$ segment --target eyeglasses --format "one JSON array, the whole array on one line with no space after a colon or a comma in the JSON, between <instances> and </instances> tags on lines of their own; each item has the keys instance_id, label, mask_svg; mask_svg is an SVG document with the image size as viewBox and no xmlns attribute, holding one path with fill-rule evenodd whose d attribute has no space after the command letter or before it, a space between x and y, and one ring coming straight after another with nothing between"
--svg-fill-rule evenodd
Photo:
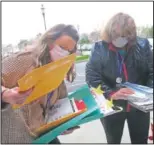
<instances>
[{"instance_id":1,"label":"eyeglasses","mask_svg":"<svg viewBox=\"0 0 154 145\"><path fill-rule=\"evenodd\" d=\"M60 46L61 48L67 51L71 54L76 52L76 47L75 45L75 48L74 48L70 50L67 50L69 49L62 47L64 46Z\"/></svg>"}]
</instances>

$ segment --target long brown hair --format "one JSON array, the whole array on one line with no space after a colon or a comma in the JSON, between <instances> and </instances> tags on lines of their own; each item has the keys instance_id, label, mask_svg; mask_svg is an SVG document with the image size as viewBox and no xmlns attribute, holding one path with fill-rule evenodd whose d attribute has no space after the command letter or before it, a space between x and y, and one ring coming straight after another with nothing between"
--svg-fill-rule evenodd
<instances>
[{"instance_id":1,"label":"long brown hair","mask_svg":"<svg viewBox=\"0 0 154 145\"><path fill-rule=\"evenodd\" d=\"M48 44L51 43L52 43L58 38L62 35L65 34L71 37L77 42L79 39L79 35L77 31L72 25L58 24L56 25L50 29L38 39L37 44L36 44L34 49L33 47L33 52L34 56L37 60L37 61L43 65L49 63L51 60L49 53L49 49ZM73 52L77 51L75 47Z\"/></svg>"},{"instance_id":2,"label":"long brown hair","mask_svg":"<svg viewBox=\"0 0 154 145\"><path fill-rule=\"evenodd\" d=\"M121 13L118 13L111 18L108 22L105 27L105 29L102 29L101 38L103 40L109 43L113 42L111 41L117 38L118 37L126 37L128 39L129 43L134 43L132 42L136 41L136 25L133 18L129 15L124 13L119 12Z\"/></svg>"}]
</instances>

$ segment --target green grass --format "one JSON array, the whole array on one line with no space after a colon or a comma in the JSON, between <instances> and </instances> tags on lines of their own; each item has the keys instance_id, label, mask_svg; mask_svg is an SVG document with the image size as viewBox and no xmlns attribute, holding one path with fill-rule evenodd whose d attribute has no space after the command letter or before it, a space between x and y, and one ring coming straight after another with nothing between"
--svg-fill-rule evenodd
<instances>
[{"instance_id":1,"label":"green grass","mask_svg":"<svg viewBox=\"0 0 154 145\"><path fill-rule=\"evenodd\" d=\"M77 56L76 58L76 62L87 60L89 59L89 55L84 55L82 56Z\"/></svg>"}]
</instances>

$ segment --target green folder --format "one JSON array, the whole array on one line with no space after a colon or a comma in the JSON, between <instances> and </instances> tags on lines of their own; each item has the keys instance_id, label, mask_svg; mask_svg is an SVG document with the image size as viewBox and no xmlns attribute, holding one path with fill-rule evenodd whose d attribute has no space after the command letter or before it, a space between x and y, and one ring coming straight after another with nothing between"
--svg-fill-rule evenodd
<instances>
[{"instance_id":1,"label":"green folder","mask_svg":"<svg viewBox=\"0 0 154 145\"><path fill-rule=\"evenodd\" d=\"M41 143L46 144L53 140L55 138L62 133L68 129L73 127L76 126L92 121L104 117L103 113L102 115L99 108L94 98L91 93L89 88L88 85L85 85L74 92L72 93L68 96L70 99L73 98L77 100L83 100L87 108L87 111L81 114L66 122L53 129L45 134L34 140L33 143Z\"/></svg>"}]
</instances>

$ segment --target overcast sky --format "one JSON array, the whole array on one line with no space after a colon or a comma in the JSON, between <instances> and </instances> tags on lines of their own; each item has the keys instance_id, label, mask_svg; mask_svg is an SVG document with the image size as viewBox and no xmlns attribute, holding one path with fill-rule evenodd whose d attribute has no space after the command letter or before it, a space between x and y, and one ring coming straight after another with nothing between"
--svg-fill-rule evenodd
<instances>
[{"instance_id":1,"label":"overcast sky","mask_svg":"<svg viewBox=\"0 0 154 145\"><path fill-rule=\"evenodd\" d=\"M80 25L80 32L89 32L93 30L98 27L100 27L113 15L118 12L124 12L129 14L135 19L137 26L149 25L153 25L153 2L41 2L3 2L2 5L2 43L5 44L11 43L16 44L22 39L29 39L35 37L39 33L44 32L44 27L43 18L41 12L41 4L44 4L46 17L47 28L49 28L56 24L61 23L71 24L76 25Z\"/></svg>"}]
</instances>

